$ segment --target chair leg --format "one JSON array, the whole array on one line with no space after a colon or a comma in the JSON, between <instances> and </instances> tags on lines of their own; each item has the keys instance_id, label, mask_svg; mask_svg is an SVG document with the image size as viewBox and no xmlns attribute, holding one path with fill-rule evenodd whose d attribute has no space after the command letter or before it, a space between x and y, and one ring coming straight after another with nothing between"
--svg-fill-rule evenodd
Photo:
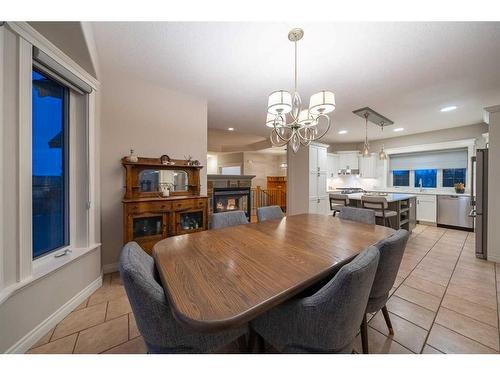
<instances>
[{"instance_id":1,"label":"chair leg","mask_svg":"<svg viewBox=\"0 0 500 375\"><path fill-rule=\"evenodd\" d=\"M237 340L239 351L241 353L248 353L248 346L246 338L246 335L241 335Z\"/></svg>"},{"instance_id":2,"label":"chair leg","mask_svg":"<svg viewBox=\"0 0 500 375\"><path fill-rule=\"evenodd\" d=\"M389 334L392 335L394 335L394 331L392 325L388 311L386 306L384 304L384 307L382 307L382 312L386 323L389 330Z\"/></svg>"},{"instance_id":3,"label":"chair leg","mask_svg":"<svg viewBox=\"0 0 500 375\"><path fill-rule=\"evenodd\" d=\"M363 314L363 319L361 324L360 329L362 344L362 348L363 354L367 354L369 353L368 342L368 336L367 323L366 314L367 313Z\"/></svg>"}]
</instances>

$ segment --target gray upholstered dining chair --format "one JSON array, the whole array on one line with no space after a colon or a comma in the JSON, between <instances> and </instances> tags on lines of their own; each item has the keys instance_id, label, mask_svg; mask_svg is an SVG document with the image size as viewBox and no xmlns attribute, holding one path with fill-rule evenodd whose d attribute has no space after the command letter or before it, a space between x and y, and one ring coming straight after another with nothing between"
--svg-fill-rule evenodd
<instances>
[{"instance_id":1,"label":"gray upholstered dining chair","mask_svg":"<svg viewBox=\"0 0 500 375\"><path fill-rule=\"evenodd\" d=\"M409 236L409 232L401 228L388 238L378 242L375 246L379 249L380 257L375 277L366 308L366 313L375 313L381 310L388 328L390 336L394 334L388 311L386 305L390 291L393 286L399 269ZM368 334L366 314L364 314L361 326L361 333L363 353L368 353Z\"/></svg>"},{"instance_id":2,"label":"gray upholstered dining chair","mask_svg":"<svg viewBox=\"0 0 500 375\"><path fill-rule=\"evenodd\" d=\"M243 224L248 224L247 218L244 212L240 210L235 211L230 211L226 212L216 213L212 215L212 223L211 228L216 229L228 227Z\"/></svg>"},{"instance_id":3,"label":"gray upholstered dining chair","mask_svg":"<svg viewBox=\"0 0 500 375\"><path fill-rule=\"evenodd\" d=\"M375 211L369 209L365 209L352 207L342 207L338 217L341 219L354 221L363 223L367 224L371 224L375 225L376 221L375 218Z\"/></svg>"},{"instance_id":4,"label":"gray upholstered dining chair","mask_svg":"<svg viewBox=\"0 0 500 375\"><path fill-rule=\"evenodd\" d=\"M341 208L349 205L349 198L347 194L339 194L329 193L330 210L333 211L333 216L336 216L336 213L339 212Z\"/></svg>"},{"instance_id":5,"label":"gray upholstered dining chair","mask_svg":"<svg viewBox=\"0 0 500 375\"><path fill-rule=\"evenodd\" d=\"M352 353L354 340L361 320L364 314L366 305L378 264L379 252L375 246L371 246L349 263L343 266L327 284L311 296L293 299L282 304L258 317L250 323L251 329L280 352L291 353Z\"/></svg>"},{"instance_id":6,"label":"gray upholstered dining chair","mask_svg":"<svg viewBox=\"0 0 500 375\"><path fill-rule=\"evenodd\" d=\"M397 216L397 211L388 210L388 203L386 198L382 196L377 196L363 195L361 198L362 208L371 209L375 211L375 216L381 218L383 225L391 227L391 218Z\"/></svg>"},{"instance_id":7,"label":"gray upholstered dining chair","mask_svg":"<svg viewBox=\"0 0 500 375\"><path fill-rule=\"evenodd\" d=\"M267 220L280 219L284 217L284 216L283 212L279 206L275 205L273 206L261 207L257 208L257 218L258 222L266 221Z\"/></svg>"},{"instance_id":8,"label":"gray upholstered dining chair","mask_svg":"<svg viewBox=\"0 0 500 375\"><path fill-rule=\"evenodd\" d=\"M191 331L180 325L173 316L162 286L158 280L153 258L146 253L136 242L129 242L123 248L120 257L119 267L124 286L134 314L138 329L145 341L149 353L203 353L212 352L238 339L244 338L247 332L247 327L211 334L203 334Z\"/></svg>"}]
</instances>

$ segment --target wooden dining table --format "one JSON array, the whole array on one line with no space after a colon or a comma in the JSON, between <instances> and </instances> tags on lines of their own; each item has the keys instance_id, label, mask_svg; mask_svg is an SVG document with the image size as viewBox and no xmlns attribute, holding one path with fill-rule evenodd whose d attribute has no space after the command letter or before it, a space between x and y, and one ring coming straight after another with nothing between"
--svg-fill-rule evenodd
<instances>
[{"instance_id":1,"label":"wooden dining table","mask_svg":"<svg viewBox=\"0 0 500 375\"><path fill-rule=\"evenodd\" d=\"M210 332L241 326L266 311L280 304L333 273L367 247L391 235L395 230L386 227L339 219L330 215L300 214L263 222L247 224L167 238L157 243L153 249L155 263L174 316L181 323L194 330Z\"/></svg>"}]
</instances>

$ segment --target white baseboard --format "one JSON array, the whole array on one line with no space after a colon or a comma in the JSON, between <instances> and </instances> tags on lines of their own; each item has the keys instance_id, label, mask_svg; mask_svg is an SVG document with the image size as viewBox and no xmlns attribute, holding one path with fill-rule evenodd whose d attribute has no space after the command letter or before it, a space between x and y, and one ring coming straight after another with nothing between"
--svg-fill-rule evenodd
<instances>
[{"instance_id":1,"label":"white baseboard","mask_svg":"<svg viewBox=\"0 0 500 375\"><path fill-rule=\"evenodd\" d=\"M100 276L90 284L88 286L73 297L46 319L7 350L6 353L25 353L47 333L83 302L95 291L102 286L102 276Z\"/></svg>"},{"instance_id":2,"label":"white baseboard","mask_svg":"<svg viewBox=\"0 0 500 375\"><path fill-rule=\"evenodd\" d=\"M103 268L103 274L106 274L116 272L118 271L118 263L112 263L114 264L109 264L103 265L102 270Z\"/></svg>"}]
</instances>

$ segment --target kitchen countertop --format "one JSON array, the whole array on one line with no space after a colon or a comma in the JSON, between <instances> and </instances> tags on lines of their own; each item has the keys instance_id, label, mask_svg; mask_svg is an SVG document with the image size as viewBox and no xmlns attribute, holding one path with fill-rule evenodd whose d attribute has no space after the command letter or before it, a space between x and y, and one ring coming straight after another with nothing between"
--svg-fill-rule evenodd
<instances>
[{"instance_id":1,"label":"kitchen countertop","mask_svg":"<svg viewBox=\"0 0 500 375\"><path fill-rule=\"evenodd\" d=\"M389 194L382 196L382 197L386 198L387 202L391 202L404 200L416 197L415 195L411 194L390 193ZM360 193L356 193L352 194L348 194L349 199L352 200L361 200L361 197L366 194ZM377 195L372 195L375 196L379 196Z\"/></svg>"},{"instance_id":2,"label":"kitchen countertop","mask_svg":"<svg viewBox=\"0 0 500 375\"><path fill-rule=\"evenodd\" d=\"M470 196L470 192L466 191L465 193L456 193L452 191L448 191L424 189L424 191L419 191L418 189L412 190L394 189L388 188L390 189L375 189L365 190L368 192L382 192L398 194L426 195L442 195L465 196ZM340 193L340 189L327 189L327 193Z\"/></svg>"}]
</instances>

